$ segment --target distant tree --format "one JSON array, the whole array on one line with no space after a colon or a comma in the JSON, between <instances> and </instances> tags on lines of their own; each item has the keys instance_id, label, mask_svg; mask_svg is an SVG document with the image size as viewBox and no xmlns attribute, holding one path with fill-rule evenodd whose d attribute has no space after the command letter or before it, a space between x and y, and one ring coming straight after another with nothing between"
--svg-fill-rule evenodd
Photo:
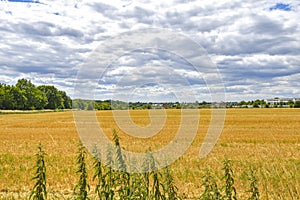
<instances>
[{"instance_id":1,"label":"distant tree","mask_svg":"<svg viewBox=\"0 0 300 200\"><path fill-rule=\"evenodd\" d=\"M94 110L94 108L93 103L89 103L87 107L87 110Z\"/></svg>"},{"instance_id":2,"label":"distant tree","mask_svg":"<svg viewBox=\"0 0 300 200\"><path fill-rule=\"evenodd\" d=\"M71 109L72 107L72 101L70 97L68 96L67 96L66 92L62 91L59 91L60 94L63 100L63 105L64 109Z\"/></svg>"},{"instance_id":3,"label":"distant tree","mask_svg":"<svg viewBox=\"0 0 300 200\"><path fill-rule=\"evenodd\" d=\"M24 79L20 79L17 81L16 88L17 86L20 90L24 91L33 90L31 89L35 88L35 85L33 83L32 84L30 80L27 80L23 78Z\"/></svg>"},{"instance_id":4,"label":"distant tree","mask_svg":"<svg viewBox=\"0 0 300 200\"><path fill-rule=\"evenodd\" d=\"M247 105L247 101L246 103L244 100L240 102L239 105Z\"/></svg>"},{"instance_id":5,"label":"distant tree","mask_svg":"<svg viewBox=\"0 0 300 200\"><path fill-rule=\"evenodd\" d=\"M176 109L181 109L181 105L179 103L177 104L176 105Z\"/></svg>"},{"instance_id":6,"label":"distant tree","mask_svg":"<svg viewBox=\"0 0 300 200\"><path fill-rule=\"evenodd\" d=\"M252 104L253 108L259 108L262 104L261 100L256 100L253 102L252 100Z\"/></svg>"},{"instance_id":7,"label":"distant tree","mask_svg":"<svg viewBox=\"0 0 300 200\"><path fill-rule=\"evenodd\" d=\"M102 102L101 102L100 106L100 110L111 110L111 103L106 101Z\"/></svg>"},{"instance_id":8,"label":"distant tree","mask_svg":"<svg viewBox=\"0 0 300 200\"><path fill-rule=\"evenodd\" d=\"M259 108L259 103L257 102L253 102L252 106L253 104L253 108Z\"/></svg>"},{"instance_id":9,"label":"distant tree","mask_svg":"<svg viewBox=\"0 0 300 200\"><path fill-rule=\"evenodd\" d=\"M288 104L290 108L293 108L294 106L294 102L292 100L288 100Z\"/></svg>"},{"instance_id":10,"label":"distant tree","mask_svg":"<svg viewBox=\"0 0 300 200\"><path fill-rule=\"evenodd\" d=\"M5 88L4 90L5 85L0 83L0 109L3 109L3 104L5 96Z\"/></svg>"},{"instance_id":11,"label":"distant tree","mask_svg":"<svg viewBox=\"0 0 300 200\"><path fill-rule=\"evenodd\" d=\"M37 88L35 86L30 80L23 79L19 79L16 85L16 88L20 90L21 94L25 96L27 100L28 101L24 102L24 109L28 110L39 109L43 109L48 102L45 93L44 93Z\"/></svg>"},{"instance_id":12,"label":"distant tree","mask_svg":"<svg viewBox=\"0 0 300 200\"><path fill-rule=\"evenodd\" d=\"M261 100L261 104L260 102L261 107L266 108L267 106L267 104L265 100Z\"/></svg>"},{"instance_id":13,"label":"distant tree","mask_svg":"<svg viewBox=\"0 0 300 200\"><path fill-rule=\"evenodd\" d=\"M70 97L68 97L64 91L60 91L53 86L41 86L37 87L29 80L23 79L19 79L15 86L6 85L0 83L0 109L13 109L25 110L42 109L46 108L50 109L54 109L71 108L72 103Z\"/></svg>"},{"instance_id":14,"label":"distant tree","mask_svg":"<svg viewBox=\"0 0 300 200\"><path fill-rule=\"evenodd\" d=\"M72 108L74 109L81 110L85 110L86 106L85 105L84 100L78 99L74 100L72 102Z\"/></svg>"},{"instance_id":15,"label":"distant tree","mask_svg":"<svg viewBox=\"0 0 300 200\"><path fill-rule=\"evenodd\" d=\"M294 106L294 108L300 108L300 101L295 101Z\"/></svg>"},{"instance_id":16,"label":"distant tree","mask_svg":"<svg viewBox=\"0 0 300 200\"><path fill-rule=\"evenodd\" d=\"M265 108L269 108L270 107L270 103L269 103L265 105Z\"/></svg>"},{"instance_id":17,"label":"distant tree","mask_svg":"<svg viewBox=\"0 0 300 200\"><path fill-rule=\"evenodd\" d=\"M144 104L142 107L142 109L151 109L152 108L151 104Z\"/></svg>"},{"instance_id":18,"label":"distant tree","mask_svg":"<svg viewBox=\"0 0 300 200\"><path fill-rule=\"evenodd\" d=\"M59 92L58 89L53 86L52 86L43 85L38 87L39 90L46 94L46 95L48 102L45 107L47 109L63 109L64 107L64 100L62 96L62 93Z\"/></svg>"},{"instance_id":19,"label":"distant tree","mask_svg":"<svg viewBox=\"0 0 300 200\"><path fill-rule=\"evenodd\" d=\"M11 92L11 86L5 85L6 84L1 84L0 87L0 109L14 109L14 106L15 102L13 96Z\"/></svg>"},{"instance_id":20,"label":"distant tree","mask_svg":"<svg viewBox=\"0 0 300 200\"><path fill-rule=\"evenodd\" d=\"M17 87L13 86L11 86L11 88L10 92L14 100L13 99L14 104L15 102L14 109L20 110L24 110L25 108L25 106L28 100L24 93Z\"/></svg>"},{"instance_id":21,"label":"distant tree","mask_svg":"<svg viewBox=\"0 0 300 200\"><path fill-rule=\"evenodd\" d=\"M201 105L207 105L208 103L206 101L202 101Z\"/></svg>"},{"instance_id":22,"label":"distant tree","mask_svg":"<svg viewBox=\"0 0 300 200\"><path fill-rule=\"evenodd\" d=\"M284 104L285 106L284 102L279 102L279 107L282 108L283 106Z\"/></svg>"},{"instance_id":23,"label":"distant tree","mask_svg":"<svg viewBox=\"0 0 300 200\"><path fill-rule=\"evenodd\" d=\"M37 89L33 91L34 99L33 97L34 102L33 100L33 106L31 108L40 110L43 109L44 109L48 102L46 95L46 94L41 91Z\"/></svg>"}]
</instances>

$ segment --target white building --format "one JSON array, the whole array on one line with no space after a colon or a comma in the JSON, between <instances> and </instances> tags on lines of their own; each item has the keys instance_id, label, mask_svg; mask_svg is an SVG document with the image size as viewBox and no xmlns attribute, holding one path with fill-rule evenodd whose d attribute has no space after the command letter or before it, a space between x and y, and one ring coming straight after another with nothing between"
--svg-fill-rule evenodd
<instances>
[{"instance_id":1,"label":"white building","mask_svg":"<svg viewBox=\"0 0 300 200\"><path fill-rule=\"evenodd\" d=\"M283 103L287 103L291 101L291 102L295 103L296 101L300 101L300 98L284 98L274 97L276 98L268 99L267 98L266 103L271 105Z\"/></svg>"},{"instance_id":2,"label":"white building","mask_svg":"<svg viewBox=\"0 0 300 200\"><path fill-rule=\"evenodd\" d=\"M266 100L266 103L272 105L280 103L280 98L276 97L275 98L269 99Z\"/></svg>"}]
</instances>

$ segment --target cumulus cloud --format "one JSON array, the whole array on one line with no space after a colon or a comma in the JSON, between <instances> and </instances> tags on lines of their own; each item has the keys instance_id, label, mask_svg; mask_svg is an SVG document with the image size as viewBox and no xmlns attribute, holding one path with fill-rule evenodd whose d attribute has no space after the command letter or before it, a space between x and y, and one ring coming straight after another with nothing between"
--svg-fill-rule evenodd
<instances>
[{"instance_id":1,"label":"cumulus cloud","mask_svg":"<svg viewBox=\"0 0 300 200\"><path fill-rule=\"evenodd\" d=\"M12 85L18 78L27 77L37 84L53 84L72 95L77 72L91 59L92 52L106 41L111 38L129 31L155 27L164 28L184 34L203 46L211 59L219 69L220 73L223 78L228 100L267 98L275 96L290 97L300 97L300 88L297 82L300 72L300 28L299 24L300 12L300 6L297 2L288 0L281 2L273 0L268 1L240 0L228 1L201 1L193 0L155 1L149 0L137 1L131 0L103 1L92 0L60 1L41 0L37 1L0 1L0 81ZM209 91L205 84L205 77L214 77L205 73L204 67L202 72L198 72L186 59L168 52L147 49L135 51L111 61L111 66L97 83L97 98L106 99L110 98L116 87L120 92L135 91L134 98L141 100L145 95L143 91L147 91L147 99L162 100L170 100L174 97L172 90L184 92L188 83L196 95L199 101L210 99ZM186 44L181 43L172 37L167 41L177 49L183 49L189 55L198 54ZM101 74L93 74L99 78Z\"/></svg>"}]
</instances>

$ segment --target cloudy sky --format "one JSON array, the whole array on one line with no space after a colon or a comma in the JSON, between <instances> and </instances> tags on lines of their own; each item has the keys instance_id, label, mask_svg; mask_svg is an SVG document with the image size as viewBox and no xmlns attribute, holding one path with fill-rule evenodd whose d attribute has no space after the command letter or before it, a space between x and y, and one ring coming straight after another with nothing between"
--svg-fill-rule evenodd
<instances>
[{"instance_id":1,"label":"cloudy sky","mask_svg":"<svg viewBox=\"0 0 300 200\"><path fill-rule=\"evenodd\" d=\"M98 0L13 0L5 1L1 0L0 5L0 82L7 84L15 84L19 78L28 78L36 85L45 84L54 85L60 89L66 91L70 96L74 96L74 83L78 82L78 72L88 68L95 55L101 60L102 53L94 54L103 45L107 45L114 38L118 38L121 34L152 28L164 29L183 35L203 47L207 53L206 55L218 70L225 88L226 100L231 101L263 99L274 97L300 97L300 2L296 0L284 0L280 1L270 0L214 0L210 1L196 0L178 0L170 1L142 0L138 1L124 0L104 1ZM128 52L115 58L112 54L118 51L117 45L111 49L110 54L114 59L106 66L96 66L100 68L97 81L93 80L89 83L82 81L82 85L94 84L97 89L93 92L96 99L122 98L126 93L130 101L172 101L178 99L188 101L178 96L193 93L194 97L199 101L211 99L210 89L206 83L213 81L214 76L207 76L206 71L196 70L188 59L175 53L180 49L200 54L204 52L195 51L194 45L184 45L174 38L160 40L164 42L177 43L175 51L162 49L140 49Z\"/></svg>"}]
</instances>

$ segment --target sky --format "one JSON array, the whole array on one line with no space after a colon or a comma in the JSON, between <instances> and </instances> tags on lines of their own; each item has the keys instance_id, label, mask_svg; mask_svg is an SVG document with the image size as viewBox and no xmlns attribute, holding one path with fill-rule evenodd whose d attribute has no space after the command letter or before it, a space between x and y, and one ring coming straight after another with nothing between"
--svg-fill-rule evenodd
<instances>
[{"instance_id":1,"label":"sky","mask_svg":"<svg viewBox=\"0 0 300 200\"><path fill-rule=\"evenodd\" d=\"M153 0L117 0L111 1L89 0L12 0L6 1L0 0L0 82L11 85L21 78L29 79L36 85L53 85L66 92L72 97L86 97L81 91L76 93L77 84L93 86L95 90L86 87L95 99L107 99L116 98L129 101L150 101L154 102L169 101L211 101L214 90L209 83L221 81L227 101L234 101L264 99L276 97L300 97L300 2L296 0L277 1L273 0L224 0L220 1L186 0L161 1ZM143 36L144 31L152 28L159 29L162 36L154 36L151 41L146 38L139 38L137 33ZM134 45L144 45L144 39L151 49L136 49L129 52L123 51ZM190 62L194 55L202 58L199 69ZM195 43L206 51L196 50ZM129 42L117 42L127 37ZM90 73L83 78L79 73ZM162 33L168 36L169 31L174 33L165 38ZM108 63L99 61L111 58ZM190 58L188 52L195 53ZM212 72L209 67L218 69ZM166 48L160 50L161 44ZM187 38L181 40L180 35ZM218 77L212 73L218 73Z\"/></svg>"}]
</instances>

